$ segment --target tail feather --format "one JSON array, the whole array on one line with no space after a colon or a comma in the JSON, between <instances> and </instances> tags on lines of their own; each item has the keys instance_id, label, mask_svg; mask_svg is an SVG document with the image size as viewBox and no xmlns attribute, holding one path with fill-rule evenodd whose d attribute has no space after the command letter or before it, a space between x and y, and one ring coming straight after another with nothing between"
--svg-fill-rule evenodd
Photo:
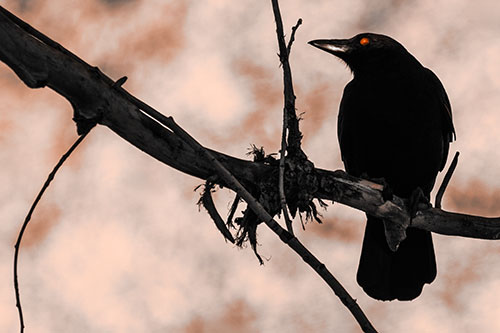
<instances>
[{"instance_id":1,"label":"tail feather","mask_svg":"<svg viewBox=\"0 0 500 333\"><path fill-rule=\"evenodd\" d=\"M396 252L391 251L386 242L382 220L369 215L368 217L357 276L358 283L370 297L380 300L411 300L419 296L425 283L431 283L436 276L436 264L431 232L413 228L407 228L407 237L400 245Z\"/></svg>"}]
</instances>

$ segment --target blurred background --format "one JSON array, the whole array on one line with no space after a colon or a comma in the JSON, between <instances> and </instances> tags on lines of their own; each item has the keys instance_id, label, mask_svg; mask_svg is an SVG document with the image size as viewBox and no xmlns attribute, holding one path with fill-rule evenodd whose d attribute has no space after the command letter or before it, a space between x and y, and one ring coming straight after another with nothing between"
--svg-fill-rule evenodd
<instances>
[{"instance_id":1,"label":"blurred background","mask_svg":"<svg viewBox=\"0 0 500 333\"><path fill-rule=\"evenodd\" d=\"M261 267L250 249L239 249L224 241L204 210L198 210L199 192L193 191L202 181L179 172L147 156L104 127L96 127L63 167L35 212L21 246L19 277L27 332L358 332L360 328L340 301L310 268L264 227L258 228L259 252L269 260ZM270 1L92 0L7 0L0 4L114 79L128 75L125 88L166 115L170 115L205 146L245 159L250 145L264 146L268 153L278 152L282 117L282 75L278 60L274 21ZM404 1L330 0L280 1L287 35L300 16L304 22L297 32L291 58L298 112L303 114L304 150L317 167L333 170L342 168L336 134L336 116L344 85L352 78L348 69L333 57L306 44L308 40L320 38L347 38L364 31L388 34L401 42L414 55L441 78L451 100L458 141L451 145L451 156L458 149L462 157L444 199L444 209L486 216L500 216L500 138L498 134L500 95L500 7L496 1L438 0ZM383 332L500 332L500 243L434 235L439 274L414 302L378 302L366 297L355 281L365 219L361 212L336 204L324 211L324 224L308 223L304 232L295 221L299 238L334 274L358 302L377 329ZM70 103L49 89L29 90L4 63L0 64L0 291L0 332L19 331L12 279L13 246L25 214L53 166L76 138ZM233 197L226 190L217 192L217 203L224 215Z\"/></svg>"}]
</instances>

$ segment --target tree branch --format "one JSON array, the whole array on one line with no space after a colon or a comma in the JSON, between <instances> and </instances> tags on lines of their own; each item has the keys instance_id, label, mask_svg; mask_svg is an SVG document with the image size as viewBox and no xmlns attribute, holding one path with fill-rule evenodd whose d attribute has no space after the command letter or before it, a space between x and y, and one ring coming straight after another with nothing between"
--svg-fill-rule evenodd
<instances>
[{"instance_id":1,"label":"tree branch","mask_svg":"<svg viewBox=\"0 0 500 333\"><path fill-rule=\"evenodd\" d=\"M454 156L449 168L446 173L444 178L443 179L441 186L440 186L435 198L435 205L433 205L437 208L441 208L441 203L443 196L455 169L458 163L459 152L457 151Z\"/></svg>"},{"instance_id":2,"label":"tree branch","mask_svg":"<svg viewBox=\"0 0 500 333\"><path fill-rule=\"evenodd\" d=\"M57 49L41 40L39 31L34 35L13 22L3 14L6 10L0 6L0 59L10 67L29 88L49 87L67 99L74 109L76 119L98 119L99 124L106 126L124 139L149 155L178 170L201 179L206 179L216 173L211 166L200 162L195 152L173 133L144 113L130 101L129 95L125 90L114 87L115 82L104 74L96 67L91 66L58 44ZM262 163L255 163L232 157L222 153L214 152L219 160L229 168L238 178L253 181L262 177L265 173L269 172L269 168Z\"/></svg>"},{"instance_id":3,"label":"tree branch","mask_svg":"<svg viewBox=\"0 0 500 333\"><path fill-rule=\"evenodd\" d=\"M405 200L395 196L391 201L385 201L382 194L383 186L369 181L350 176L341 170L331 171L317 169L321 189L316 194L317 198L333 200L364 212L400 225L410 225L410 216L406 208ZM495 240L500 238L500 217L485 217L449 212L436 208L427 208L417 212L416 216L411 220L411 226L440 234L451 236L459 236L471 238Z\"/></svg>"},{"instance_id":4,"label":"tree branch","mask_svg":"<svg viewBox=\"0 0 500 333\"><path fill-rule=\"evenodd\" d=\"M302 22L302 19L299 19L296 25L292 29L292 33L287 47L285 41L281 16L278 2L273 0L272 4L276 25L276 30L278 42L280 62L283 69L284 97L283 123L280 154L279 171L279 190L280 202L287 229L293 235L292 222L288 213L284 183L286 162L285 161L287 152L289 153L289 157L296 158L302 158L306 155L301 151L301 140L302 136L299 129L298 122L295 111L295 98L291 74L291 70L289 62L289 57L296 31Z\"/></svg>"},{"instance_id":5,"label":"tree branch","mask_svg":"<svg viewBox=\"0 0 500 333\"><path fill-rule=\"evenodd\" d=\"M302 135L299 129L298 122L295 112L295 98L292 82L292 76L288 58L289 51L285 42L283 28L282 20L277 0L272 0L273 13L274 13L276 25L276 32L278 41L280 62L281 62L283 69L284 97L284 112L286 113L288 133L288 152L292 155L298 156L303 154L301 147L301 143ZM301 19L294 28L294 32L300 24Z\"/></svg>"},{"instance_id":6,"label":"tree branch","mask_svg":"<svg viewBox=\"0 0 500 333\"><path fill-rule=\"evenodd\" d=\"M169 119L131 95L98 69L91 66L58 44L17 18L0 7L0 60L7 64L29 88L49 87L67 99L73 107L75 120L79 126L94 121L109 128L127 141L154 158L184 173L206 180L225 169L234 176L238 183L222 178L218 183L236 191L241 190L238 184L249 190L259 190L263 182L275 182L278 166L270 163L248 161L236 158L211 150L206 150L220 165L201 159L198 151L162 123L161 119ZM400 225L403 229L410 224L410 219L403 199L394 197L392 201L384 201L382 194L383 186L369 181L352 177L341 171L331 171L314 168L311 172L311 179L300 179L301 184L310 184L314 191L310 193L312 197L336 201ZM411 222L411 226L442 234L484 239L500 239L500 218L489 218L448 212L435 208L429 208L418 212ZM321 263L316 259L293 237L278 226L271 224L271 228L295 250L304 254L303 258L326 280L332 278ZM140 110L156 111L160 120L155 119ZM278 211L269 211L270 217ZM399 242L398 235L393 242Z\"/></svg>"},{"instance_id":7,"label":"tree branch","mask_svg":"<svg viewBox=\"0 0 500 333\"><path fill-rule=\"evenodd\" d=\"M320 261L292 234L283 229L254 197L238 181L208 150L202 147L199 143L180 127L173 123L171 129L217 169L218 175L228 184L233 188L236 188L237 193L243 198L258 217L262 221L286 244L291 248L312 268L318 273L340 299L345 306L349 309L360 325L364 332L377 332L354 299L348 293L345 289Z\"/></svg>"},{"instance_id":8,"label":"tree branch","mask_svg":"<svg viewBox=\"0 0 500 333\"><path fill-rule=\"evenodd\" d=\"M287 158L291 159L293 163L299 165L302 169L307 163L307 157L303 152L301 146L302 135L299 129L298 119L295 110L295 99L289 57L296 31L302 22L300 18L292 29L292 33L287 47L285 41L281 16L278 0L272 0L273 13L274 13L279 50L280 60L283 70L284 96L283 124L279 168L279 192L281 207L285 220L288 231L293 235L292 222L289 217L284 186L285 162L285 154L288 153ZM314 269L316 264L320 264L329 275L322 275L323 270L315 269L321 277L325 280L342 302L350 311L365 333L366 332L377 332L361 309L347 291L326 268L323 264L313 257L316 262L308 262L303 256L313 256L301 244L296 237L293 237L302 252L298 252L299 248L295 249L289 242L282 239L285 243L289 244ZM278 223L274 226L265 222L274 231L277 227L281 228Z\"/></svg>"},{"instance_id":9,"label":"tree branch","mask_svg":"<svg viewBox=\"0 0 500 333\"><path fill-rule=\"evenodd\" d=\"M170 130L145 114L127 98L123 89L117 89L113 86L115 82L95 67L92 67L60 46L55 48L43 42L2 14L6 9L0 8L0 60L7 64L29 87L36 88L47 86L60 94L68 100L74 108L75 113L83 119L97 119L99 124L106 126L127 141L154 158L182 172L204 180L216 174L214 167L200 160L196 152L181 139ZM317 189L312 195L316 198L335 201L386 219L390 219L395 210L403 220L407 215L404 200L395 197L392 201L384 202L381 193L382 185L353 177L340 170L332 171L315 168L314 172ZM500 218L489 218L448 212L433 208L418 213L411 226L442 234L482 239L498 239L500 234ZM255 162L239 159L213 150L209 150L238 180L246 186L258 187L260 182L276 172L276 166L263 162ZM233 189L222 181L220 185Z\"/></svg>"},{"instance_id":10,"label":"tree branch","mask_svg":"<svg viewBox=\"0 0 500 333\"><path fill-rule=\"evenodd\" d=\"M27 214L19 232L15 245L13 270L14 278L14 285L16 300L16 306L18 310L20 325L20 332L23 333L25 328L19 288L18 277L18 258L21 244L24 233L31 219L31 217L40 200L60 168L72 153L85 138L88 132L85 132L76 140L68 150L60 159L48 176L44 184L32 204Z\"/></svg>"},{"instance_id":11,"label":"tree branch","mask_svg":"<svg viewBox=\"0 0 500 333\"><path fill-rule=\"evenodd\" d=\"M302 19L299 19L296 25L292 29L292 33L287 48L286 54L282 55L280 53L280 61L282 65L284 74L284 93L285 105L283 109L283 119L279 169L279 191L281 208L285 221L287 229L293 235L293 229L292 222L289 216L287 207L285 190L284 186L285 170L285 163L287 148L287 134L289 134L289 129L290 125L298 128L298 121L295 112L295 97L293 91L292 77L287 74L292 72L289 65L289 57L296 31L302 22ZM273 1L273 8L277 29L278 43L280 48L280 52L283 52L282 47L285 43L282 28L281 18L278 3L275 6Z\"/></svg>"},{"instance_id":12,"label":"tree branch","mask_svg":"<svg viewBox=\"0 0 500 333\"><path fill-rule=\"evenodd\" d=\"M295 40L295 35L296 31L301 24L302 24L302 20L303 19L299 18L295 26L292 27L292 30L290 38L288 43L287 48L288 57L289 57L291 50L292 45Z\"/></svg>"}]
</instances>

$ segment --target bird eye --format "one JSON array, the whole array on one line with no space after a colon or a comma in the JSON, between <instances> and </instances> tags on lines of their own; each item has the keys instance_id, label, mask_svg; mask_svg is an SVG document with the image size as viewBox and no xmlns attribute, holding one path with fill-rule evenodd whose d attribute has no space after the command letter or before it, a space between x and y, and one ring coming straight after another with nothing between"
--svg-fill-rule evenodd
<instances>
[{"instance_id":1,"label":"bird eye","mask_svg":"<svg viewBox=\"0 0 500 333\"><path fill-rule=\"evenodd\" d=\"M370 42L369 38L365 37L364 37L360 39L359 43L363 46L364 46L370 43Z\"/></svg>"}]
</instances>

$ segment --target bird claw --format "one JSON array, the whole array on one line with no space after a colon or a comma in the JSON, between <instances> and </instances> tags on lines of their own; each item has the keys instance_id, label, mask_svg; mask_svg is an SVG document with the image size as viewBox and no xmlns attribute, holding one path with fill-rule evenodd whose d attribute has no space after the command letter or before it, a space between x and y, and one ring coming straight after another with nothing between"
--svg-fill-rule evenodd
<instances>
[{"instance_id":1,"label":"bird claw","mask_svg":"<svg viewBox=\"0 0 500 333\"><path fill-rule=\"evenodd\" d=\"M429 208L432 207L428 197L424 194L423 190L419 187L418 187L414 190L413 190L408 200L407 206L410 216L412 220L416 215L419 210L424 210Z\"/></svg>"}]
</instances>

